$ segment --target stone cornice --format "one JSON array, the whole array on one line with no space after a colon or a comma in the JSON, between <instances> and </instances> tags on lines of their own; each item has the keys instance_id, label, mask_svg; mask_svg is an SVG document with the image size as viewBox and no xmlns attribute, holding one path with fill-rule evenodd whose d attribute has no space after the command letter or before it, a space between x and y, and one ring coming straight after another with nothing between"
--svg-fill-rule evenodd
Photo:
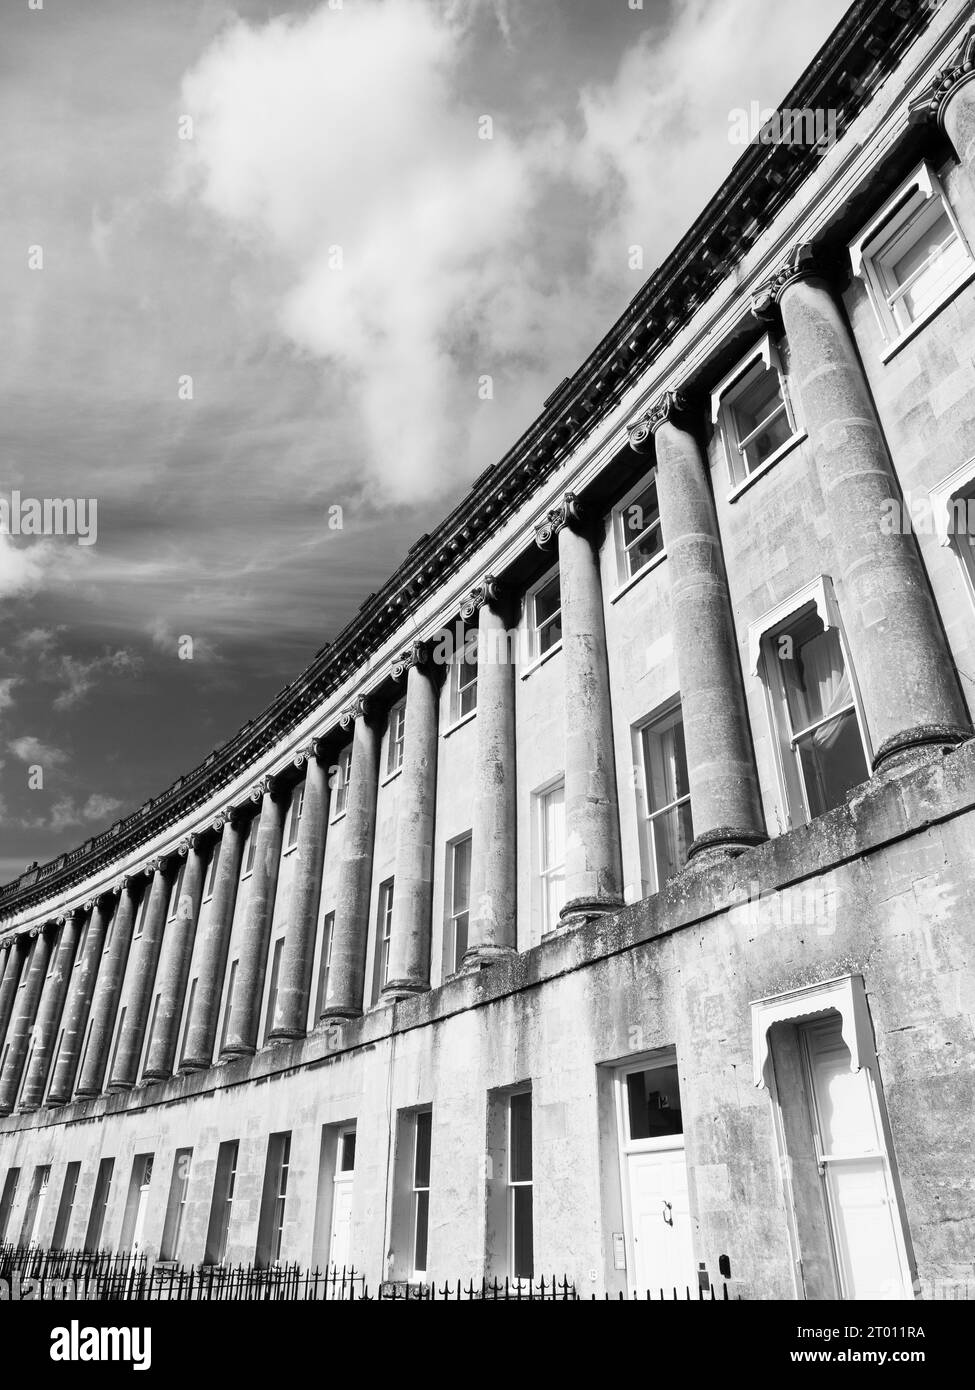
<instances>
[{"instance_id":1,"label":"stone cornice","mask_svg":"<svg viewBox=\"0 0 975 1390\"><path fill-rule=\"evenodd\" d=\"M654 362L680 325L706 302L823 157L822 147L757 143L748 147L708 206L579 369L550 396L538 418L500 462L481 473L470 492L433 533L420 539L385 586L366 600L353 620L270 705L195 769L132 814L74 850L0 888L0 911L6 920L76 886L164 834L198 806L240 779L268 748L296 729L330 696L342 689L412 610L469 561L483 543L542 486ZM836 110L840 134L864 107L936 11L908 0L860 0L851 9L783 102L782 109L811 108Z\"/></svg>"},{"instance_id":2,"label":"stone cornice","mask_svg":"<svg viewBox=\"0 0 975 1390\"><path fill-rule=\"evenodd\" d=\"M937 73L926 90L908 105L908 119L913 124L936 122L943 130L945 113L949 103L960 87L975 78L975 25L971 25L953 60Z\"/></svg>"}]
</instances>

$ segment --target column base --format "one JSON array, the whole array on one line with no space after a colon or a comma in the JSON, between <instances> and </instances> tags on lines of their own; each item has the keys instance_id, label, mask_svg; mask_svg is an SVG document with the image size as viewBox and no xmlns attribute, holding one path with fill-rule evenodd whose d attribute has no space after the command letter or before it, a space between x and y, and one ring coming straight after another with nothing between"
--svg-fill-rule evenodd
<instances>
[{"instance_id":1,"label":"column base","mask_svg":"<svg viewBox=\"0 0 975 1390\"><path fill-rule=\"evenodd\" d=\"M725 826L707 831L696 837L689 848L684 871L704 869L715 863L738 856L750 849L767 841L767 833Z\"/></svg>"},{"instance_id":2,"label":"column base","mask_svg":"<svg viewBox=\"0 0 975 1390\"><path fill-rule=\"evenodd\" d=\"M135 1089L135 1082L116 1082L109 1083L105 1089L107 1093L125 1093Z\"/></svg>"},{"instance_id":3,"label":"column base","mask_svg":"<svg viewBox=\"0 0 975 1390\"><path fill-rule=\"evenodd\" d=\"M874 756L873 776L884 775L893 772L908 771L926 761L944 755L960 744L972 738L973 731L959 726L939 725L922 725L897 734L885 740Z\"/></svg>"},{"instance_id":4,"label":"column base","mask_svg":"<svg viewBox=\"0 0 975 1390\"><path fill-rule=\"evenodd\" d=\"M102 1094L102 1091L89 1088L87 1089L79 1089L75 1091L73 1099L76 1101L83 1101L96 1098Z\"/></svg>"},{"instance_id":5,"label":"column base","mask_svg":"<svg viewBox=\"0 0 975 1390\"><path fill-rule=\"evenodd\" d=\"M146 1070L143 1074L142 1081L150 1083L157 1083L167 1081L171 1079L173 1075L172 1070L164 1071L156 1067L156 1069Z\"/></svg>"},{"instance_id":6,"label":"column base","mask_svg":"<svg viewBox=\"0 0 975 1390\"><path fill-rule=\"evenodd\" d=\"M513 946L502 946L491 944L478 945L480 946L469 947L464 956L459 969L455 974L466 974L489 968L501 960L517 954Z\"/></svg>"},{"instance_id":7,"label":"column base","mask_svg":"<svg viewBox=\"0 0 975 1390\"><path fill-rule=\"evenodd\" d=\"M429 991L430 987L429 982L406 978L390 981L384 986L380 996L380 1002L395 1003Z\"/></svg>"},{"instance_id":8,"label":"column base","mask_svg":"<svg viewBox=\"0 0 975 1390\"><path fill-rule=\"evenodd\" d=\"M353 1021L362 1017L363 1013L362 1008L333 1006L323 1011L319 1019L319 1024L339 1024Z\"/></svg>"},{"instance_id":9,"label":"column base","mask_svg":"<svg viewBox=\"0 0 975 1390\"><path fill-rule=\"evenodd\" d=\"M195 1058L183 1059L175 1075L192 1074L209 1069L213 1065L212 1060L203 1060Z\"/></svg>"},{"instance_id":10,"label":"column base","mask_svg":"<svg viewBox=\"0 0 975 1390\"><path fill-rule=\"evenodd\" d=\"M299 1040L307 1035L306 1030L299 1030L287 1028L272 1029L268 1036L267 1043L280 1042L289 1042Z\"/></svg>"},{"instance_id":11,"label":"column base","mask_svg":"<svg viewBox=\"0 0 975 1390\"><path fill-rule=\"evenodd\" d=\"M253 1056L257 1050L256 1046L245 1044L228 1044L222 1050L220 1056L220 1060L233 1060L239 1057L246 1057Z\"/></svg>"},{"instance_id":12,"label":"column base","mask_svg":"<svg viewBox=\"0 0 975 1390\"><path fill-rule=\"evenodd\" d=\"M582 926L603 916L620 911L625 906L622 897L580 897L568 900L561 910L558 930L572 926Z\"/></svg>"},{"instance_id":13,"label":"column base","mask_svg":"<svg viewBox=\"0 0 975 1390\"><path fill-rule=\"evenodd\" d=\"M49 1109L58 1108L69 1103L69 1098L59 1095L53 1095L49 1093L45 1102L45 1108Z\"/></svg>"}]
</instances>

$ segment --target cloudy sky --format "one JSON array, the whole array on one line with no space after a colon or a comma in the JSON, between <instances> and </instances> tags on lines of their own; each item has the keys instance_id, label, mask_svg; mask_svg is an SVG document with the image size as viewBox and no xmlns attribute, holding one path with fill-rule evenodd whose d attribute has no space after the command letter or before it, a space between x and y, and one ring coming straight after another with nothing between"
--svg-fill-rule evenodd
<instances>
[{"instance_id":1,"label":"cloudy sky","mask_svg":"<svg viewBox=\"0 0 975 1390\"><path fill-rule=\"evenodd\" d=\"M518 436L559 381L574 369L700 210L741 151L728 140L731 109L778 103L846 9L838 0L494 0L0 0L0 300L4 307L4 351L0 356L0 498L95 498L97 529L85 546L68 536L0 535L0 882L79 843L166 786L251 717L329 641L411 545ZM478 378L493 377L493 400L479 400ZM643 247L643 268L631 269L631 246Z\"/></svg>"}]
</instances>

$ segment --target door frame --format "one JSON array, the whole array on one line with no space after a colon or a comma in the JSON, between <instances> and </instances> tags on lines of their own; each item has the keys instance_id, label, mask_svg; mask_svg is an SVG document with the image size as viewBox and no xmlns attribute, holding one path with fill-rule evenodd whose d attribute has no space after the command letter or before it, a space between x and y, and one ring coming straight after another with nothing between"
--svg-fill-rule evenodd
<instances>
[{"instance_id":1,"label":"door frame","mask_svg":"<svg viewBox=\"0 0 975 1390\"><path fill-rule=\"evenodd\" d=\"M832 1022L835 1015L827 1014L797 1021L797 1037L810 1124L819 1168L819 1179L838 1295L842 1301L857 1301L847 1287L847 1272L838 1246L835 1205L830 1189L828 1164L843 1163L843 1158L825 1157L820 1150L822 1139L822 1120L810 1053L809 1034L812 1029ZM914 1270L907 1238L903 1208L892 1155L893 1151L886 1110L873 1067L865 1061L859 1072L864 1076L873 1128L880 1145L876 1153L861 1156L880 1160L904 1300L914 1297ZM845 1043L841 1030L840 1039Z\"/></svg>"},{"instance_id":2,"label":"door frame","mask_svg":"<svg viewBox=\"0 0 975 1390\"><path fill-rule=\"evenodd\" d=\"M331 1207L329 1219L328 1250L327 1268L338 1268L332 1258L335 1229L335 1221L337 1208L336 1195L339 1185L348 1188L350 1196L354 1196L355 1161L351 1169L341 1169L343 1141L347 1135L356 1135L356 1123L349 1123L338 1127L336 1134L335 1160L332 1178ZM349 1223L350 1262L345 1268L350 1269L354 1267L351 1261L351 1236L352 1216L350 1208Z\"/></svg>"},{"instance_id":3,"label":"door frame","mask_svg":"<svg viewBox=\"0 0 975 1390\"><path fill-rule=\"evenodd\" d=\"M616 1116L616 1143L619 1167L626 1265L626 1283L631 1294L636 1290L636 1259L632 1217L628 1160L630 1155L679 1151L683 1153L686 1168L686 1136L683 1125L678 1144L673 1141L679 1137L672 1135L653 1139L629 1140L626 1106L626 1077L632 1073L678 1066L676 1047L661 1048L617 1064L613 1068L613 1085ZM692 1266L696 1267L693 1220L690 1210L691 1187L688 1180L688 1196ZM678 1067L678 1085L680 1080Z\"/></svg>"}]
</instances>

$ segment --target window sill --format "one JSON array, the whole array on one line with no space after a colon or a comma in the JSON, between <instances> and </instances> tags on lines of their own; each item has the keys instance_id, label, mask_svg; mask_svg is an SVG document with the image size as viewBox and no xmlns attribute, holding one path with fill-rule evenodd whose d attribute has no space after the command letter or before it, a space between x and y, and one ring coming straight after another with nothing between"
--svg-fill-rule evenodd
<instances>
[{"instance_id":1,"label":"window sill","mask_svg":"<svg viewBox=\"0 0 975 1390\"><path fill-rule=\"evenodd\" d=\"M476 708L460 718L445 729L442 734L443 739L448 737L456 731L476 718Z\"/></svg>"},{"instance_id":2,"label":"window sill","mask_svg":"<svg viewBox=\"0 0 975 1390\"><path fill-rule=\"evenodd\" d=\"M890 341L880 355L881 362L886 364L934 318L941 312L955 295L975 278L975 263L973 263L924 313L896 338Z\"/></svg>"},{"instance_id":3,"label":"window sill","mask_svg":"<svg viewBox=\"0 0 975 1390\"><path fill-rule=\"evenodd\" d=\"M285 847L282 851L282 858L286 857L291 854L294 853L297 848L297 841L293 844Z\"/></svg>"},{"instance_id":4,"label":"window sill","mask_svg":"<svg viewBox=\"0 0 975 1390\"><path fill-rule=\"evenodd\" d=\"M342 811L331 817L329 823L332 825L336 824L340 821L345 818L347 814L347 810L342 810Z\"/></svg>"},{"instance_id":5,"label":"window sill","mask_svg":"<svg viewBox=\"0 0 975 1390\"><path fill-rule=\"evenodd\" d=\"M401 775L403 770L402 765L391 772L387 772L381 780L380 785L384 787Z\"/></svg>"},{"instance_id":6,"label":"window sill","mask_svg":"<svg viewBox=\"0 0 975 1390\"><path fill-rule=\"evenodd\" d=\"M668 556L665 548L650 561L627 580L622 583L610 597L610 603L615 604L647 575L656 569Z\"/></svg>"},{"instance_id":7,"label":"window sill","mask_svg":"<svg viewBox=\"0 0 975 1390\"><path fill-rule=\"evenodd\" d=\"M527 667L520 674L520 678L523 680L527 679L530 675L562 650L562 641L560 640L541 656L533 659Z\"/></svg>"},{"instance_id":8,"label":"window sill","mask_svg":"<svg viewBox=\"0 0 975 1390\"><path fill-rule=\"evenodd\" d=\"M757 481L767 473L784 457L809 437L805 430L799 430L755 470L739 483L727 494L727 502L733 503Z\"/></svg>"}]
</instances>

